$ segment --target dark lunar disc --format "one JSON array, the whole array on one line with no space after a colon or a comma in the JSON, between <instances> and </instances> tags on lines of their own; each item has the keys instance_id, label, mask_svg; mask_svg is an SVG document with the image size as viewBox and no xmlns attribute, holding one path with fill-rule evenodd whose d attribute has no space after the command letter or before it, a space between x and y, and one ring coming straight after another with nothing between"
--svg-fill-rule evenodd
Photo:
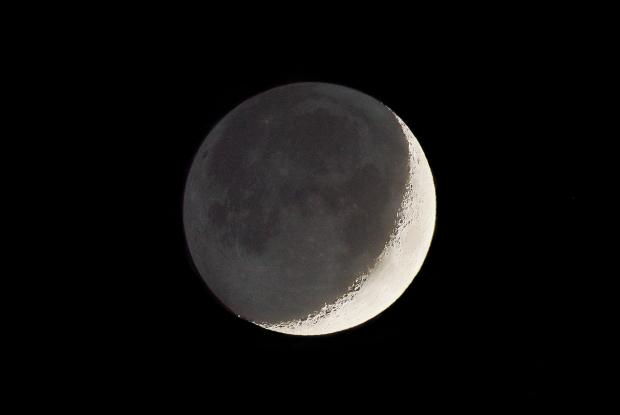
<instances>
[{"instance_id":1,"label":"dark lunar disc","mask_svg":"<svg viewBox=\"0 0 620 415\"><path fill-rule=\"evenodd\" d=\"M191 256L200 274L212 292L234 313L250 321L271 324L304 318L344 295L358 277L369 271L380 255L394 230L409 176L409 149L405 135L394 114L384 105L363 93L336 85L317 83L299 83L276 88L260 94L244 102L224 117L209 134L198 151L187 179L184 202L184 226Z\"/></svg>"}]
</instances>

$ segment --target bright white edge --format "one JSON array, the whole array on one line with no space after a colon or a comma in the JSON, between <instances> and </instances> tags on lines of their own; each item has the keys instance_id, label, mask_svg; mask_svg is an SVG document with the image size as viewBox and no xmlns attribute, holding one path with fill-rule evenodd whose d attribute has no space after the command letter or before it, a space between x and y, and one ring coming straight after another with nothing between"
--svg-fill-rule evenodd
<instances>
[{"instance_id":1,"label":"bright white edge","mask_svg":"<svg viewBox=\"0 0 620 415\"><path fill-rule=\"evenodd\" d=\"M295 335L322 335L349 329L365 322L379 314L396 301L411 283L421 267L429 249L435 225L436 207L435 189L429 164L418 141L404 122L392 111L401 126L409 145L410 162L409 167L409 178L402 204L398 212L397 225L389 241L373 267L367 274L358 277L347 293L331 304L325 304L321 310L302 319L270 324L253 322L261 327L278 332Z\"/></svg>"}]
</instances>

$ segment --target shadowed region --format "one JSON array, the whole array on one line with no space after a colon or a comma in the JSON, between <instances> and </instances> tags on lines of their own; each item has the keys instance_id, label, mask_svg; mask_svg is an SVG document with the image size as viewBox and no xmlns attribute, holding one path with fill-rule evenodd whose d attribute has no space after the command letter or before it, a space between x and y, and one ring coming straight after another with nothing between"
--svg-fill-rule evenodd
<instances>
[{"instance_id":1,"label":"shadowed region","mask_svg":"<svg viewBox=\"0 0 620 415\"><path fill-rule=\"evenodd\" d=\"M389 109L374 99L351 89L325 84L303 83L273 89L248 100L228 114L207 137L193 163L187 182L184 207L184 223L191 255L203 279L219 299L234 312L251 321L275 323L305 317L345 294L356 278L368 271L382 252L393 231L408 177L409 161L408 147L402 129Z\"/></svg>"}]
</instances>

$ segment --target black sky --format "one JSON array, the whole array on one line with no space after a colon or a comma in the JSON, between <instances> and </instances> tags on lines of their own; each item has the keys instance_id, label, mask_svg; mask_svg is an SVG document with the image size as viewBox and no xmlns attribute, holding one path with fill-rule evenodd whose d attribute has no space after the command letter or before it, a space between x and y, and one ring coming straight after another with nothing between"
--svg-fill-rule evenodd
<instances>
[{"instance_id":1,"label":"black sky","mask_svg":"<svg viewBox=\"0 0 620 415\"><path fill-rule=\"evenodd\" d=\"M573 102L581 87L571 83L574 42L558 42L556 37L530 38L513 29L507 33L466 31L450 34L431 30L417 35L400 25L395 32L350 30L338 37L293 38L296 29L270 36L233 36L224 31L206 32L187 26L172 34L141 32L111 40L101 35L85 43L70 76L81 81L73 102L82 108L72 116L83 125L83 140L68 143L69 153L87 166L89 177L72 169L72 193L86 194L81 203L97 210L97 221L85 216L92 245L79 237L70 244L77 265L83 278L73 288L71 297L78 305L67 310L82 346L70 350L88 363L85 372L105 373L128 387L156 388L177 379L217 395L217 389L235 389L238 399L251 395L290 394L300 397L315 389L341 397L371 395L371 390L407 404L413 395L495 397L516 401L544 396L555 387L557 376L565 372L566 342L584 323L568 298L577 288L580 266L577 243L584 230L578 219L583 209L583 179L575 168L583 154L578 145L581 134L568 124L576 117ZM332 82L360 90L388 105L409 126L423 148L433 172L437 195L437 220L434 238L423 268L405 294L380 316L345 333L313 338L292 337L264 330L232 315L211 295L192 265L185 243L182 219L183 190L192 158L210 129L233 108L247 98L275 86L300 81Z\"/></svg>"}]
</instances>

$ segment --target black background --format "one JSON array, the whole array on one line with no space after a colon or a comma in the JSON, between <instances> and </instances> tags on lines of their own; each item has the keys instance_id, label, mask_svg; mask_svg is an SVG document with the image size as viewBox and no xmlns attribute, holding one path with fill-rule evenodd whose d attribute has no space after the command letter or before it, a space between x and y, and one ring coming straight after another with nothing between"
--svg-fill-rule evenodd
<instances>
[{"instance_id":1,"label":"black background","mask_svg":"<svg viewBox=\"0 0 620 415\"><path fill-rule=\"evenodd\" d=\"M256 398L289 397L298 406L332 397L343 400L381 398L385 405L413 402L415 396L435 396L445 403L465 397L483 400L498 397L507 403L549 395L565 372L566 346L580 322L579 301L568 306L567 293L576 290L579 267L575 242L583 230L577 218L582 210L578 134L566 127L574 115L569 108L580 87L571 82L578 34L531 36L518 25L502 30L502 22L491 28L444 31L439 28L415 31L401 22L393 25L383 19L381 24L349 27L328 35L314 26L312 33L291 23L268 30L258 22L239 34L239 26L149 24L149 31L130 22L118 39L100 35L79 45L86 53L70 71L81 79L84 88L76 94L86 136L100 134L97 140L84 140L76 153L88 152L88 178L72 173L75 189L95 189L86 202L97 210L97 221L84 229L96 246L76 238L71 249L85 253L79 264L85 277L72 288L81 308L67 311L79 326L79 341L69 349L83 357L85 376L102 373L128 394L177 387L195 389L212 400L232 391L233 403ZM315 337L294 337L267 331L235 317L218 304L194 269L185 244L182 223L182 201L185 178L195 152L212 127L242 100L272 87L296 81L318 81L346 85L373 96L393 109L413 131L430 161L437 193L437 223L427 259L411 286L394 305L366 324L338 334Z\"/></svg>"}]
</instances>

